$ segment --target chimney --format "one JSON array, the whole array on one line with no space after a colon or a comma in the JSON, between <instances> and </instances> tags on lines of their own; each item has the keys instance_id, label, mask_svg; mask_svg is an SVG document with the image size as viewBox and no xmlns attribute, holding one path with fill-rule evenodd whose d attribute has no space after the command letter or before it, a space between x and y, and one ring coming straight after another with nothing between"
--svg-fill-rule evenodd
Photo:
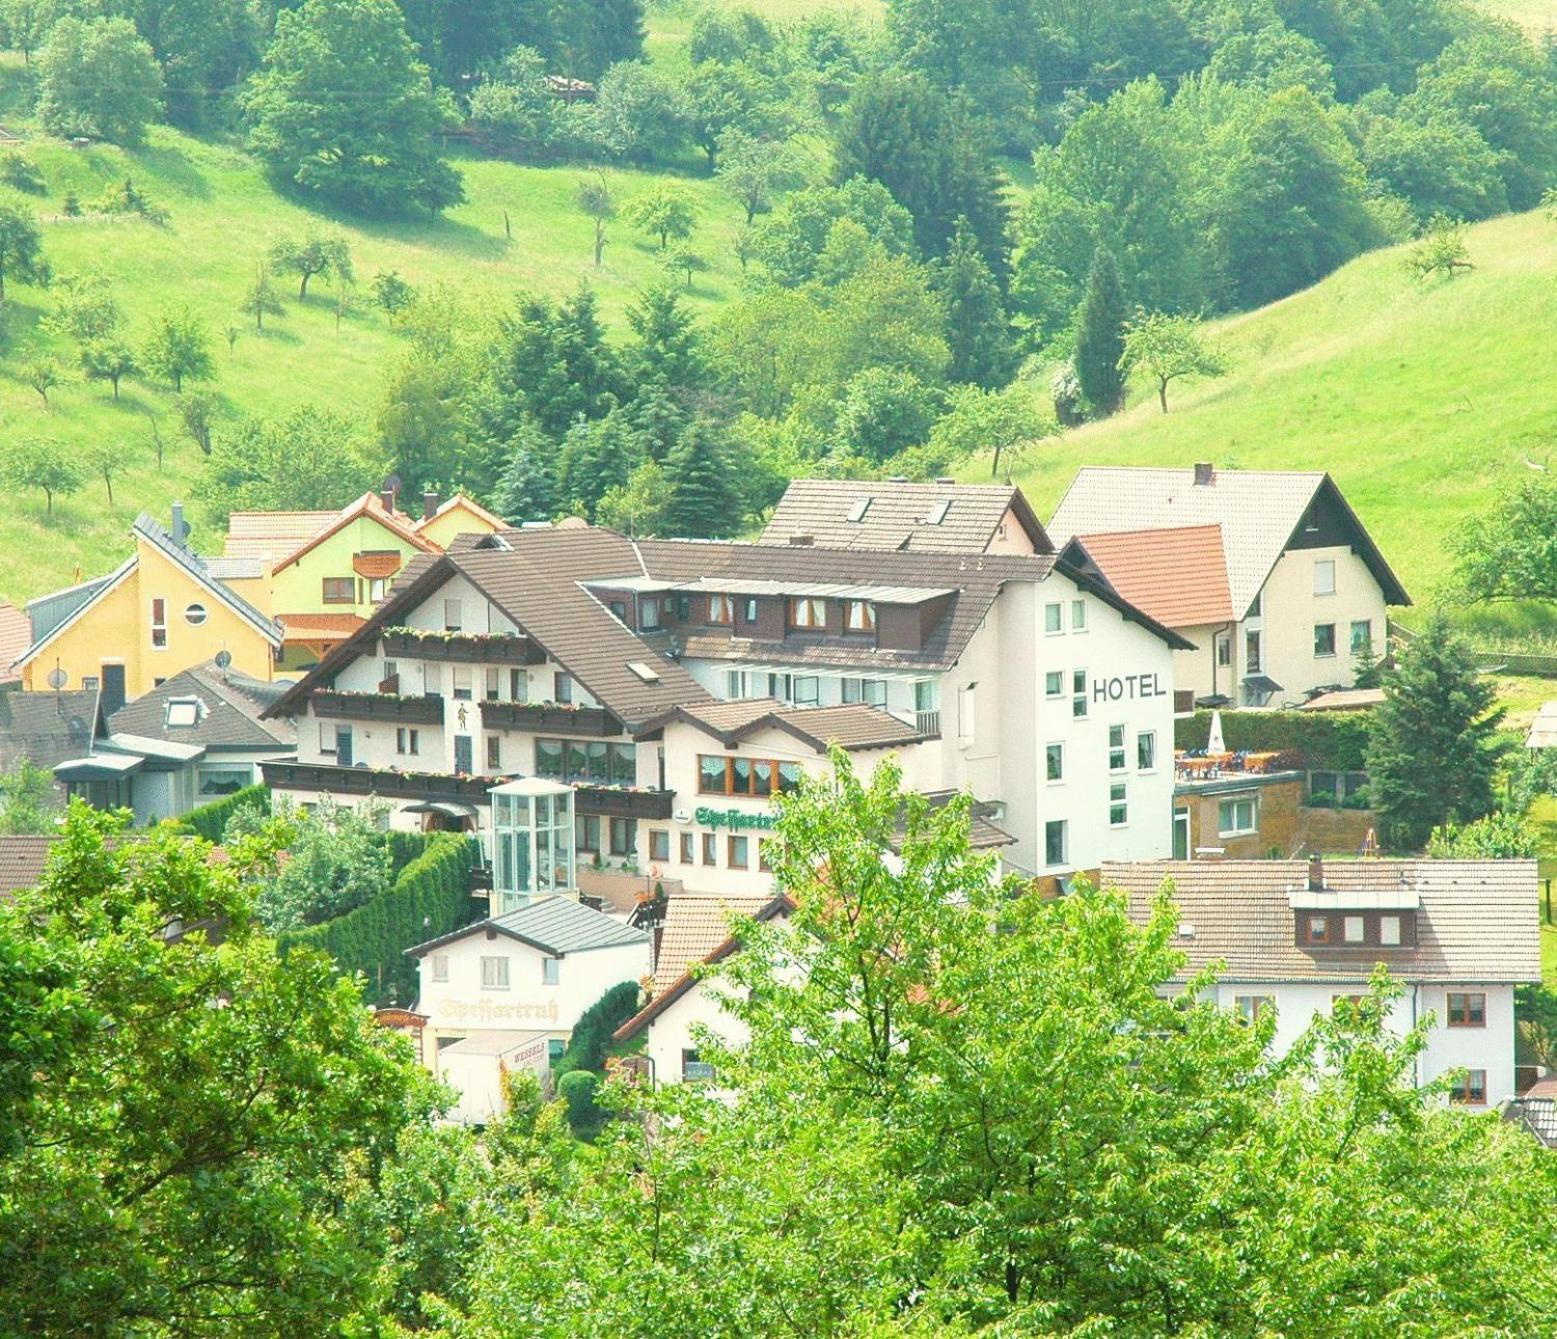
<instances>
[{"instance_id":1,"label":"chimney","mask_svg":"<svg viewBox=\"0 0 1557 1339\"><path fill-rule=\"evenodd\" d=\"M424 519L429 518L437 512L441 503L439 492L432 490L424 491L422 502L423 508L422 515Z\"/></svg>"},{"instance_id":2,"label":"chimney","mask_svg":"<svg viewBox=\"0 0 1557 1339\"><path fill-rule=\"evenodd\" d=\"M392 513L395 511L396 499L396 495L394 491L386 488L380 491L379 496L382 505L386 512Z\"/></svg>"},{"instance_id":3,"label":"chimney","mask_svg":"<svg viewBox=\"0 0 1557 1339\"><path fill-rule=\"evenodd\" d=\"M910 481L906 475L892 475L887 478L886 482L896 484L905 484Z\"/></svg>"},{"instance_id":4,"label":"chimney","mask_svg":"<svg viewBox=\"0 0 1557 1339\"><path fill-rule=\"evenodd\" d=\"M1199 462L1194 465L1194 486L1213 486L1215 481L1215 474L1214 465L1209 462Z\"/></svg>"},{"instance_id":5,"label":"chimney","mask_svg":"<svg viewBox=\"0 0 1557 1339\"><path fill-rule=\"evenodd\" d=\"M171 509L171 537L176 544L183 546L190 532L190 528L184 518L184 512L182 503L174 502Z\"/></svg>"},{"instance_id":6,"label":"chimney","mask_svg":"<svg viewBox=\"0 0 1557 1339\"><path fill-rule=\"evenodd\" d=\"M814 535L807 533L797 533L790 534L788 541L789 545L799 547L810 546L814 545Z\"/></svg>"},{"instance_id":7,"label":"chimney","mask_svg":"<svg viewBox=\"0 0 1557 1339\"><path fill-rule=\"evenodd\" d=\"M1322 857L1317 853L1309 855L1307 885L1309 891L1316 892L1324 890L1324 878Z\"/></svg>"},{"instance_id":8,"label":"chimney","mask_svg":"<svg viewBox=\"0 0 1557 1339\"><path fill-rule=\"evenodd\" d=\"M940 486L955 486L956 480L950 477L938 477L933 481Z\"/></svg>"}]
</instances>

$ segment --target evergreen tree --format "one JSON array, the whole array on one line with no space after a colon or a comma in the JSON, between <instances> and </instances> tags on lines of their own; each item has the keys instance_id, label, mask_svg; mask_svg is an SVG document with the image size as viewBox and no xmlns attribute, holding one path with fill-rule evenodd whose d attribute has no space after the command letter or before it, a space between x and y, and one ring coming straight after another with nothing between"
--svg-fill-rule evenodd
<instances>
[{"instance_id":1,"label":"evergreen tree","mask_svg":"<svg viewBox=\"0 0 1557 1339\"><path fill-rule=\"evenodd\" d=\"M999 289L966 217L959 216L949 251L939 271L937 285L946 310L946 334L952 357L950 373L952 380L992 387L1003 383L1010 369L1010 345L1008 327Z\"/></svg>"},{"instance_id":2,"label":"evergreen tree","mask_svg":"<svg viewBox=\"0 0 1557 1339\"><path fill-rule=\"evenodd\" d=\"M1494 805L1493 773L1504 746L1495 740L1503 709L1494 709L1496 691L1491 681L1478 675L1467 646L1452 634L1443 615L1435 615L1417 638L1402 648L1395 668L1383 674L1385 699L1372 726L1367 755L1370 800L1379 817L1379 837L1386 847L1399 850L1421 849L1436 825L1471 822L1486 815Z\"/></svg>"},{"instance_id":3,"label":"evergreen tree","mask_svg":"<svg viewBox=\"0 0 1557 1339\"><path fill-rule=\"evenodd\" d=\"M687 427L673 451L668 455L665 470L672 494L663 516L667 535L684 538L712 538L728 535L739 527L743 517L731 452L719 429L707 420L696 420Z\"/></svg>"},{"instance_id":4,"label":"evergreen tree","mask_svg":"<svg viewBox=\"0 0 1557 1339\"><path fill-rule=\"evenodd\" d=\"M642 448L624 412L618 409L596 421L580 421L569 430L560 453L558 473L559 501L564 508L579 507L588 519L593 520L599 499L611 488L627 486L632 473L643 457Z\"/></svg>"},{"instance_id":5,"label":"evergreen tree","mask_svg":"<svg viewBox=\"0 0 1557 1339\"><path fill-rule=\"evenodd\" d=\"M531 521L548 521L557 511L557 490L553 464L556 456L556 447L535 424L525 423L510 443L510 454L493 496L494 507L504 518L516 525Z\"/></svg>"},{"instance_id":6,"label":"evergreen tree","mask_svg":"<svg viewBox=\"0 0 1557 1339\"><path fill-rule=\"evenodd\" d=\"M706 374L699 353L694 319L673 283L660 283L643 292L626 316L636 339L629 352L628 361L633 377L641 386L649 382L670 389L690 389L702 383Z\"/></svg>"},{"instance_id":7,"label":"evergreen tree","mask_svg":"<svg viewBox=\"0 0 1557 1339\"><path fill-rule=\"evenodd\" d=\"M642 386L627 412L633 430L646 457L662 463L676 444L688 420L688 412L671 392L659 382L649 382Z\"/></svg>"},{"instance_id":8,"label":"evergreen tree","mask_svg":"<svg viewBox=\"0 0 1557 1339\"><path fill-rule=\"evenodd\" d=\"M1124 390L1124 376L1120 366L1124 348L1123 329L1129 314L1113 253L1100 243L1094 253L1083 298L1077 313L1074 365L1080 385L1093 412L1100 417L1109 415L1118 408Z\"/></svg>"}]
</instances>

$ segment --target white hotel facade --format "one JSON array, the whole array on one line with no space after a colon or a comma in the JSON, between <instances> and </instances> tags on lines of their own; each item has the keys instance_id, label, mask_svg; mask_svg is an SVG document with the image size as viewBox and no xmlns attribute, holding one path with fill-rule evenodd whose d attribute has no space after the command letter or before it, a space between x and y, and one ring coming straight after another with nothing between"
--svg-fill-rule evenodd
<instances>
[{"instance_id":1,"label":"white hotel facade","mask_svg":"<svg viewBox=\"0 0 1557 1339\"><path fill-rule=\"evenodd\" d=\"M389 805L396 828L450 827L479 835L494 869L493 914L574 884L580 863L620 864L710 893L762 894L773 887L763 846L778 796L804 772L822 770L829 742L843 745L867 769L890 753L903 765L905 786L935 795L968 790L978 803L979 831L1015 871L1057 879L1114 860L1158 859L1171 851L1173 654L1186 643L1121 599L1083 560L1057 558L1036 522L1033 554L823 548L810 543L749 544L629 539L607 530L572 524L470 538L412 563L370 621L270 709L297 722L297 760L265 766L273 791L298 803L371 797ZM512 779L553 783L553 798L525 806L525 831L490 792Z\"/></svg>"}]
</instances>

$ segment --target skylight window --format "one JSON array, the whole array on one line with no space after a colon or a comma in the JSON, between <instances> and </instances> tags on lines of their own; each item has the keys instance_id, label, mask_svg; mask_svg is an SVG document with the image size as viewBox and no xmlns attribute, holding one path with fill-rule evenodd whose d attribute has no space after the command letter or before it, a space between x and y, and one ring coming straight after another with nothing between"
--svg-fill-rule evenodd
<instances>
[{"instance_id":1,"label":"skylight window","mask_svg":"<svg viewBox=\"0 0 1557 1339\"><path fill-rule=\"evenodd\" d=\"M199 723L200 705L197 698L174 698L167 702L165 712L165 723L167 727L194 727Z\"/></svg>"},{"instance_id":2,"label":"skylight window","mask_svg":"<svg viewBox=\"0 0 1557 1339\"><path fill-rule=\"evenodd\" d=\"M636 661L627 663L627 668L642 681L646 683L654 683L659 682L660 678L658 671L651 666L643 662Z\"/></svg>"},{"instance_id":3,"label":"skylight window","mask_svg":"<svg viewBox=\"0 0 1557 1339\"><path fill-rule=\"evenodd\" d=\"M951 503L951 499L941 499L936 502L924 518L924 524L937 526L943 523L948 513Z\"/></svg>"},{"instance_id":4,"label":"skylight window","mask_svg":"<svg viewBox=\"0 0 1557 1339\"><path fill-rule=\"evenodd\" d=\"M847 522L852 523L858 523L862 522L871 504L872 499L868 496L854 501L847 515Z\"/></svg>"}]
</instances>

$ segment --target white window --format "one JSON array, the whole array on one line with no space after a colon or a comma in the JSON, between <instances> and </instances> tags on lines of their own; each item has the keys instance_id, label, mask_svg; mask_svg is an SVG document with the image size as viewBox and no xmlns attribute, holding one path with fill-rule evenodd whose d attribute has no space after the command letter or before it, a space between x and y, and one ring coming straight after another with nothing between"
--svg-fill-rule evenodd
<instances>
[{"instance_id":1,"label":"white window","mask_svg":"<svg viewBox=\"0 0 1557 1339\"><path fill-rule=\"evenodd\" d=\"M1215 662L1218 667L1229 667L1232 663L1232 635L1223 631L1215 636Z\"/></svg>"},{"instance_id":2,"label":"white window","mask_svg":"<svg viewBox=\"0 0 1557 1339\"><path fill-rule=\"evenodd\" d=\"M505 957L494 957L482 956L481 961L481 983L483 989L504 990L509 989L509 959Z\"/></svg>"},{"instance_id":3,"label":"white window","mask_svg":"<svg viewBox=\"0 0 1557 1339\"><path fill-rule=\"evenodd\" d=\"M1274 1007L1274 998L1269 996L1253 995L1240 995L1235 997L1236 1010L1244 1020L1251 1023L1255 1021L1265 1012Z\"/></svg>"},{"instance_id":4,"label":"white window","mask_svg":"<svg viewBox=\"0 0 1557 1339\"><path fill-rule=\"evenodd\" d=\"M640 627L644 630L656 630L661 626L660 603L658 598L645 598L641 600L639 609Z\"/></svg>"},{"instance_id":5,"label":"white window","mask_svg":"<svg viewBox=\"0 0 1557 1339\"><path fill-rule=\"evenodd\" d=\"M369 599L375 602L383 600L388 593L389 585L388 579L380 577L369 579Z\"/></svg>"},{"instance_id":6,"label":"white window","mask_svg":"<svg viewBox=\"0 0 1557 1339\"><path fill-rule=\"evenodd\" d=\"M1050 866L1058 866L1066 864L1068 859L1068 826L1066 820L1051 820L1045 824L1045 863Z\"/></svg>"},{"instance_id":7,"label":"white window","mask_svg":"<svg viewBox=\"0 0 1557 1339\"><path fill-rule=\"evenodd\" d=\"M1246 629L1245 673L1250 674L1260 673L1262 669L1262 641L1260 629Z\"/></svg>"},{"instance_id":8,"label":"white window","mask_svg":"<svg viewBox=\"0 0 1557 1339\"><path fill-rule=\"evenodd\" d=\"M1326 596L1335 594L1335 560L1316 560L1314 566L1314 595L1319 596Z\"/></svg>"},{"instance_id":9,"label":"white window","mask_svg":"<svg viewBox=\"0 0 1557 1339\"><path fill-rule=\"evenodd\" d=\"M548 957L542 959L543 985L558 985L560 976L560 958Z\"/></svg>"},{"instance_id":10,"label":"white window","mask_svg":"<svg viewBox=\"0 0 1557 1339\"><path fill-rule=\"evenodd\" d=\"M452 670L452 695L455 700L473 700L473 678L472 669L468 666L454 666Z\"/></svg>"},{"instance_id":11,"label":"white window","mask_svg":"<svg viewBox=\"0 0 1557 1339\"><path fill-rule=\"evenodd\" d=\"M1086 692L1087 682L1087 673L1085 669L1072 671L1072 705L1074 718L1083 718L1087 716L1088 709Z\"/></svg>"},{"instance_id":12,"label":"white window","mask_svg":"<svg viewBox=\"0 0 1557 1339\"><path fill-rule=\"evenodd\" d=\"M1049 743L1046 748L1046 780L1051 783L1063 781L1064 777L1064 743Z\"/></svg>"},{"instance_id":13,"label":"white window","mask_svg":"<svg viewBox=\"0 0 1557 1339\"><path fill-rule=\"evenodd\" d=\"M200 712L198 698L176 698L168 700L165 710L165 724L169 727L192 727L198 725Z\"/></svg>"},{"instance_id":14,"label":"white window","mask_svg":"<svg viewBox=\"0 0 1557 1339\"><path fill-rule=\"evenodd\" d=\"M965 742L973 739L975 733L976 681L960 687L958 691L958 729L959 739Z\"/></svg>"},{"instance_id":15,"label":"white window","mask_svg":"<svg viewBox=\"0 0 1557 1339\"><path fill-rule=\"evenodd\" d=\"M1085 630L1087 625L1087 609L1085 601L1081 599L1076 599L1071 602L1071 626L1073 632L1080 632Z\"/></svg>"},{"instance_id":16,"label":"white window","mask_svg":"<svg viewBox=\"0 0 1557 1339\"><path fill-rule=\"evenodd\" d=\"M444 603L444 626L446 631L459 631L462 627L462 607L460 598L445 598Z\"/></svg>"},{"instance_id":17,"label":"white window","mask_svg":"<svg viewBox=\"0 0 1557 1339\"><path fill-rule=\"evenodd\" d=\"M516 703L524 704L528 702L528 672L522 669L511 669L509 673L509 688L510 700Z\"/></svg>"},{"instance_id":18,"label":"white window","mask_svg":"<svg viewBox=\"0 0 1557 1339\"><path fill-rule=\"evenodd\" d=\"M198 602L191 602L184 611L184 618L191 626L198 626L207 621L208 612L205 606Z\"/></svg>"},{"instance_id":19,"label":"white window","mask_svg":"<svg viewBox=\"0 0 1557 1339\"><path fill-rule=\"evenodd\" d=\"M167 649L166 601L159 597L151 599L151 644L154 649Z\"/></svg>"},{"instance_id":20,"label":"white window","mask_svg":"<svg viewBox=\"0 0 1557 1339\"><path fill-rule=\"evenodd\" d=\"M484 675L484 696L487 701L500 701L501 685L501 671L496 667L486 667Z\"/></svg>"},{"instance_id":21,"label":"white window","mask_svg":"<svg viewBox=\"0 0 1557 1339\"><path fill-rule=\"evenodd\" d=\"M1137 765L1139 771L1152 771L1155 767L1155 732L1140 732L1137 737Z\"/></svg>"},{"instance_id":22,"label":"white window","mask_svg":"<svg viewBox=\"0 0 1557 1339\"><path fill-rule=\"evenodd\" d=\"M322 720L319 724L319 751L323 754L333 754L336 750L336 736L334 723Z\"/></svg>"},{"instance_id":23,"label":"white window","mask_svg":"<svg viewBox=\"0 0 1557 1339\"><path fill-rule=\"evenodd\" d=\"M1362 944L1365 940L1365 927L1364 918L1359 915L1349 915L1344 917L1343 936L1344 942L1351 944Z\"/></svg>"},{"instance_id":24,"label":"white window","mask_svg":"<svg viewBox=\"0 0 1557 1339\"><path fill-rule=\"evenodd\" d=\"M798 597L789 599L789 611L790 627L797 629L824 629L826 622L826 601L819 598Z\"/></svg>"},{"instance_id":25,"label":"white window","mask_svg":"<svg viewBox=\"0 0 1557 1339\"><path fill-rule=\"evenodd\" d=\"M1394 915L1387 915L1380 918L1380 944L1384 946L1399 946L1401 942L1401 917Z\"/></svg>"},{"instance_id":26,"label":"white window","mask_svg":"<svg viewBox=\"0 0 1557 1339\"><path fill-rule=\"evenodd\" d=\"M814 706L819 704L819 676L811 675L800 675L793 678L793 703L798 706Z\"/></svg>"},{"instance_id":27,"label":"white window","mask_svg":"<svg viewBox=\"0 0 1557 1339\"><path fill-rule=\"evenodd\" d=\"M1228 837L1252 834L1258 830L1258 805L1256 796L1244 796L1221 800L1218 809L1218 819L1219 837Z\"/></svg>"},{"instance_id":28,"label":"white window","mask_svg":"<svg viewBox=\"0 0 1557 1339\"><path fill-rule=\"evenodd\" d=\"M1064 676L1063 671L1048 671L1045 675L1045 695L1049 698L1058 698L1064 695Z\"/></svg>"},{"instance_id":29,"label":"white window","mask_svg":"<svg viewBox=\"0 0 1557 1339\"><path fill-rule=\"evenodd\" d=\"M1364 656L1371 655L1372 649L1372 643L1371 620L1358 620L1352 622L1350 628L1350 645L1351 653L1355 656Z\"/></svg>"},{"instance_id":30,"label":"white window","mask_svg":"<svg viewBox=\"0 0 1557 1339\"><path fill-rule=\"evenodd\" d=\"M1111 827L1118 827L1126 825L1128 821L1127 787L1125 783L1113 783L1110 788L1109 821Z\"/></svg>"},{"instance_id":31,"label":"white window","mask_svg":"<svg viewBox=\"0 0 1557 1339\"><path fill-rule=\"evenodd\" d=\"M1045 604L1045 634L1057 634L1063 632L1063 607L1060 602Z\"/></svg>"},{"instance_id":32,"label":"white window","mask_svg":"<svg viewBox=\"0 0 1557 1339\"><path fill-rule=\"evenodd\" d=\"M864 703L885 708L887 699L887 684L885 680L846 677L841 680L841 699L845 704Z\"/></svg>"},{"instance_id":33,"label":"white window","mask_svg":"<svg viewBox=\"0 0 1557 1339\"><path fill-rule=\"evenodd\" d=\"M397 727L396 734L396 753L402 755L419 755L419 732L418 728Z\"/></svg>"},{"instance_id":34,"label":"white window","mask_svg":"<svg viewBox=\"0 0 1557 1339\"><path fill-rule=\"evenodd\" d=\"M447 954L434 954L431 959L432 981L442 983L447 983L449 979L449 960Z\"/></svg>"},{"instance_id":35,"label":"white window","mask_svg":"<svg viewBox=\"0 0 1557 1339\"><path fill-rule=\"evenodd\" d=\"M1115 772L1125 771L1126 766L1126 727L1122 725L1109 726L1109 770Z\"/></svg>"},{"instance_id":36,"label":"white window","mask_svg":"<svg viewBox=\"0 0 1557 1339\"><path fill-rule=\"evenodd\" d=\"M859 600L846 601L846 630L857 632L867 632L874 631L876 626L876 608L871 602Z\"/></svg>"}]
</instances>

